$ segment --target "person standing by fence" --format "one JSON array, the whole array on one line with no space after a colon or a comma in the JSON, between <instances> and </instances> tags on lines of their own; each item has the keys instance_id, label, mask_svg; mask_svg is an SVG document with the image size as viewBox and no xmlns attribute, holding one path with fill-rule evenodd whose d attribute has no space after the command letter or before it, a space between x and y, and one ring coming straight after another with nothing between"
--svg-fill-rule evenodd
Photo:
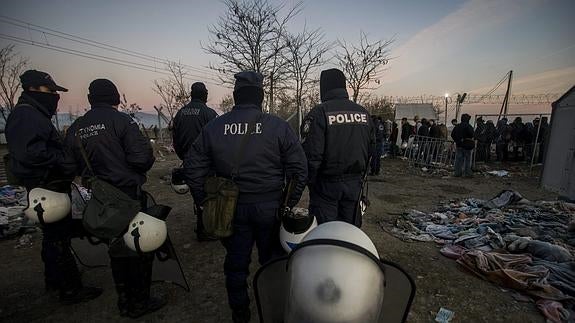
<instances>
[{"instance_id":1,"label":"person standing by fence","mask_svg":"<svg viewBox=\"0 0 575 323\"><path fill-rule=\"evenodd\" d=\"M473 127L468 123L471 118L469 114L463 114L460 123L456 125L451 134L451 136L456 145L455 170L454 177L460 177L463 175L466 177L472 177L472 172L471 168L472 160L472 153L475 143L473 139L474 134Z\"/></svg>"}]
</instances>

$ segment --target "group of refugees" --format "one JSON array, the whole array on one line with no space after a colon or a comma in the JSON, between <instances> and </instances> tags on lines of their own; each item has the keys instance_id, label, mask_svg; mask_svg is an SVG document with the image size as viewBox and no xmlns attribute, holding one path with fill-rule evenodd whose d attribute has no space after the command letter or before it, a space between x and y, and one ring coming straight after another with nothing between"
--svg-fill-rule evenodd
<instances>
[{"instance_id":1,"label":"group of refugees","mask_svg":"<svg viewBox=\"0 0 575 323\"><path fill-rule=\"evenodd\" d=\"M416 136L434 138L441 139L441 138L445 139L447 135L447 127L442 124L438 124L435 120L423 118L421 119L416 115L413 120L413 125L409 123L406 117L402 118L401 123L402 128L401 137L402 143L408 143L410 136Z\"/></svg>"},{"instance_id":2,"label":"group of refugees","mask_svg":"<svg viewBox=\"0 0 575 323\"><path fill-rule=\"evenodd\" d=\"M379 126L375 126L365 108L349 100L344 75L339 69L323 70L320 76L321 103L314 107L303 120L301 142L286 121L262 112L263 92L263 76L258 72L246 71L235 74L234 106L231 111L220 116L206 105L208 92L203 82L194 83L191 88L191 101L176 114L173 126L174 148L183 165L183 176L192 193L196 219L197 240L211 240L202 223L203 204L207 194L205 184L209 177L216 176L232 180L240 190L233 215L233 235L220 240L226 250L224 270L228 300L234 322L249 322L251 317L247 282L253 244L257 246L259 263L263 264L285 253L280 244L278 233L281 215L297 205L305 187L309 188L310 198L309 211L320 224L332 221L343 221L359 227L362 221L358 206L370 157L376 155L376 145L380 148L384 137ZM58 194L69 194L72 180L93 176L112 185L146 208L147 196L142 187L155 160L150 141L141 132L136 122L128 115L119 111L120 95L116 85L108 79L95 79L88 87L89 110L72 124L63 139L50 120L57 112L59 93L68 91L60 86L45 72L30 70L20 76L23 91L7 122L5 131L9 150L10 172L29 192L37 188ZM61 303L70 304L92 300L102 294L102 288L84 286L70 248L71 238L82 234L82 226L68 214L62 219L51 223L40 221L43 235L41 256L44 264L45 288L59 292ZM135 252L119 237L109 240L109 253L120 315L135 318L160 309L167 301L149 294L154 252ZM51 205L44 196L34 201L39 220Z\"/></svg>"},{"instance_id":3,"label":"group of refugees","mask_svg":"<svg viewBox=\"0 0 575 323\"><path fill-rule=\"evenodd\" d=\"M531 122L522 123L522 117L516 117L512 123L508 125L508 119L505 117L500 119L495 126L493 121L489 120L486 123L481 116L476 121L476 126L474 134L474 138L477 142L477 152L476 161L490 162L492 155L492 145L495 145L496 160L501 162L512 161L526 161L531 162L532 157L535 163L542 163L545 152L546 137L547 137L549 126L548 117L536 118Z\"/></svg>"}]
</instances>

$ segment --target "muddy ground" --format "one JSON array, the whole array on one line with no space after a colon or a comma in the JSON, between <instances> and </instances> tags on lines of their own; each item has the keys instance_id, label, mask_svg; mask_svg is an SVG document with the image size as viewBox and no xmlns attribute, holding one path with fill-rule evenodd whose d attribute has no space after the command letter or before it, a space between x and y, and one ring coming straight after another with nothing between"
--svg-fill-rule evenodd
<instances>
[{"instance_id":1,"label":"muddy ground","mask_svg":"<svg viewBox=\"0 0 575 323\"><path fill-rule=\"evenodd\" d=\"M399 214L410 209L430 210L435 208L440 201L467 197L490 198L503 189L515 189L529 199L554 199L555 195L539 189L536 177L514 176L507 178L497 178L478 175L472 179L435 176L421 176L421 172L409 169L405 161L385 159L382 164L383 175L370 178L370 196L372 204L364 221L364 230L373 240L382 258L398 263L412 275L417 285L416 297L408 318L408 322L432 322L437 312L442 306L455 312L455 322L545 322L533 303L520 303L513 299L510 292L504 292L498 287L460 270L455 262L440 255L439 250L434 243L404 242L386 233L381 226L390 228ZM153 194L159 203L172 206L173 210L168 220L169 231L178 252L191 288L189 293L173 285L162 283L153 285L153 291L166 297L169 303L165 308L140 320L148 322L231 322L224 286L223 265L224 250L219 242L197 243L193 232L194 220L190 195L176 195L160 178L178 163L172 156L162 161L157 161L149 176L147 190ZM42 268L40 257L41 233L33 233L33 246L16 249L17 240L0 241L0 322L115 322L130 321L120 317L115 306L116 297L110 268L83 269L84 284L104 287L104 294L96 300L78 305L60 306L54 296L44 292ZM300 204L307 205L307 192ZM257 322L254 306L252 322ZM254 257L252 273L257 269Z\"/></svg>"}]
</instances>

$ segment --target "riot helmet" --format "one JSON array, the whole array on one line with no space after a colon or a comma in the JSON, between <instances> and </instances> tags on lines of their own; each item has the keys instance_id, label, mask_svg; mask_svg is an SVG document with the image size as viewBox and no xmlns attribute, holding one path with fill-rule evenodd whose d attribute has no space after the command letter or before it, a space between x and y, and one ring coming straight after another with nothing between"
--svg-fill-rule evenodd
<instances>
[{"instance_id":1,"label":"riot helmet","mask_svg":"<svg viewBox=\"0 0 575 323\"><path fill-rule=\"evenodd\" d=\"M174 191L178 194L185 194L189 192L189 188L185 181L183 174L183 168L174 168L172 171L171 182L171 186Z\"/></svg>"},{"instance_id":2,"label":"riot helmet","mask_svg":"<svg viewBox=\"0 0 575 323\"><path fill-rule=\"evenodd\" d=\"M280 229L280 242L285 251L289 253L298 245L307 234L317 226L317 221L315 216L309 214L309 210L302 208L294 208L282 216L282 221Z\"/></svg>"},{"instance_id":3,"label":"riot helmet","mask_svg":"<svg viewBox=\"0 0 575 323\"><path fill-rule=\"evenodd\" d=\"M54 191L42 188L34 188L28 192L28 206L24 211L25 215L30 219L41 223L42 224L49 223L53 223L63 219L71 212L71 201L68 194Z\"/></svg>"},{"instance_id":4,"label":"riot helmet","mask_svg":"<svg viewBox=\"0 0 575 323\"><path fill-rule=\"evenodd\" d=\"M167 229L165 221L139 211L129 224L127 232L124 234L123 238L128 248L139 253L144 252L150 252L155 250L162 246L167 237Z\"/></svg>"}]
</instances>

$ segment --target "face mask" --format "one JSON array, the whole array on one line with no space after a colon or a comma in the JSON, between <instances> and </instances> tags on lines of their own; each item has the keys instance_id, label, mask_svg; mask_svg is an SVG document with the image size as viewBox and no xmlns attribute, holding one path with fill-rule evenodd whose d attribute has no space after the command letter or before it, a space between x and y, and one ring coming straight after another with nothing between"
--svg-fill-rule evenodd
<instances>
[{"instance_id":1,"label":"face mask","mask_svg":"<svg viewBox=\"0 0 575 323\"><path fill-rule=\"evenodd\" d=\"M60 97L60 95L56 93L39 92L33 91L27 91L26 94L35 100L45 108L46 108L51 116L55 114L57 109L58 104Z\"/></svg>"}]
</instances>

